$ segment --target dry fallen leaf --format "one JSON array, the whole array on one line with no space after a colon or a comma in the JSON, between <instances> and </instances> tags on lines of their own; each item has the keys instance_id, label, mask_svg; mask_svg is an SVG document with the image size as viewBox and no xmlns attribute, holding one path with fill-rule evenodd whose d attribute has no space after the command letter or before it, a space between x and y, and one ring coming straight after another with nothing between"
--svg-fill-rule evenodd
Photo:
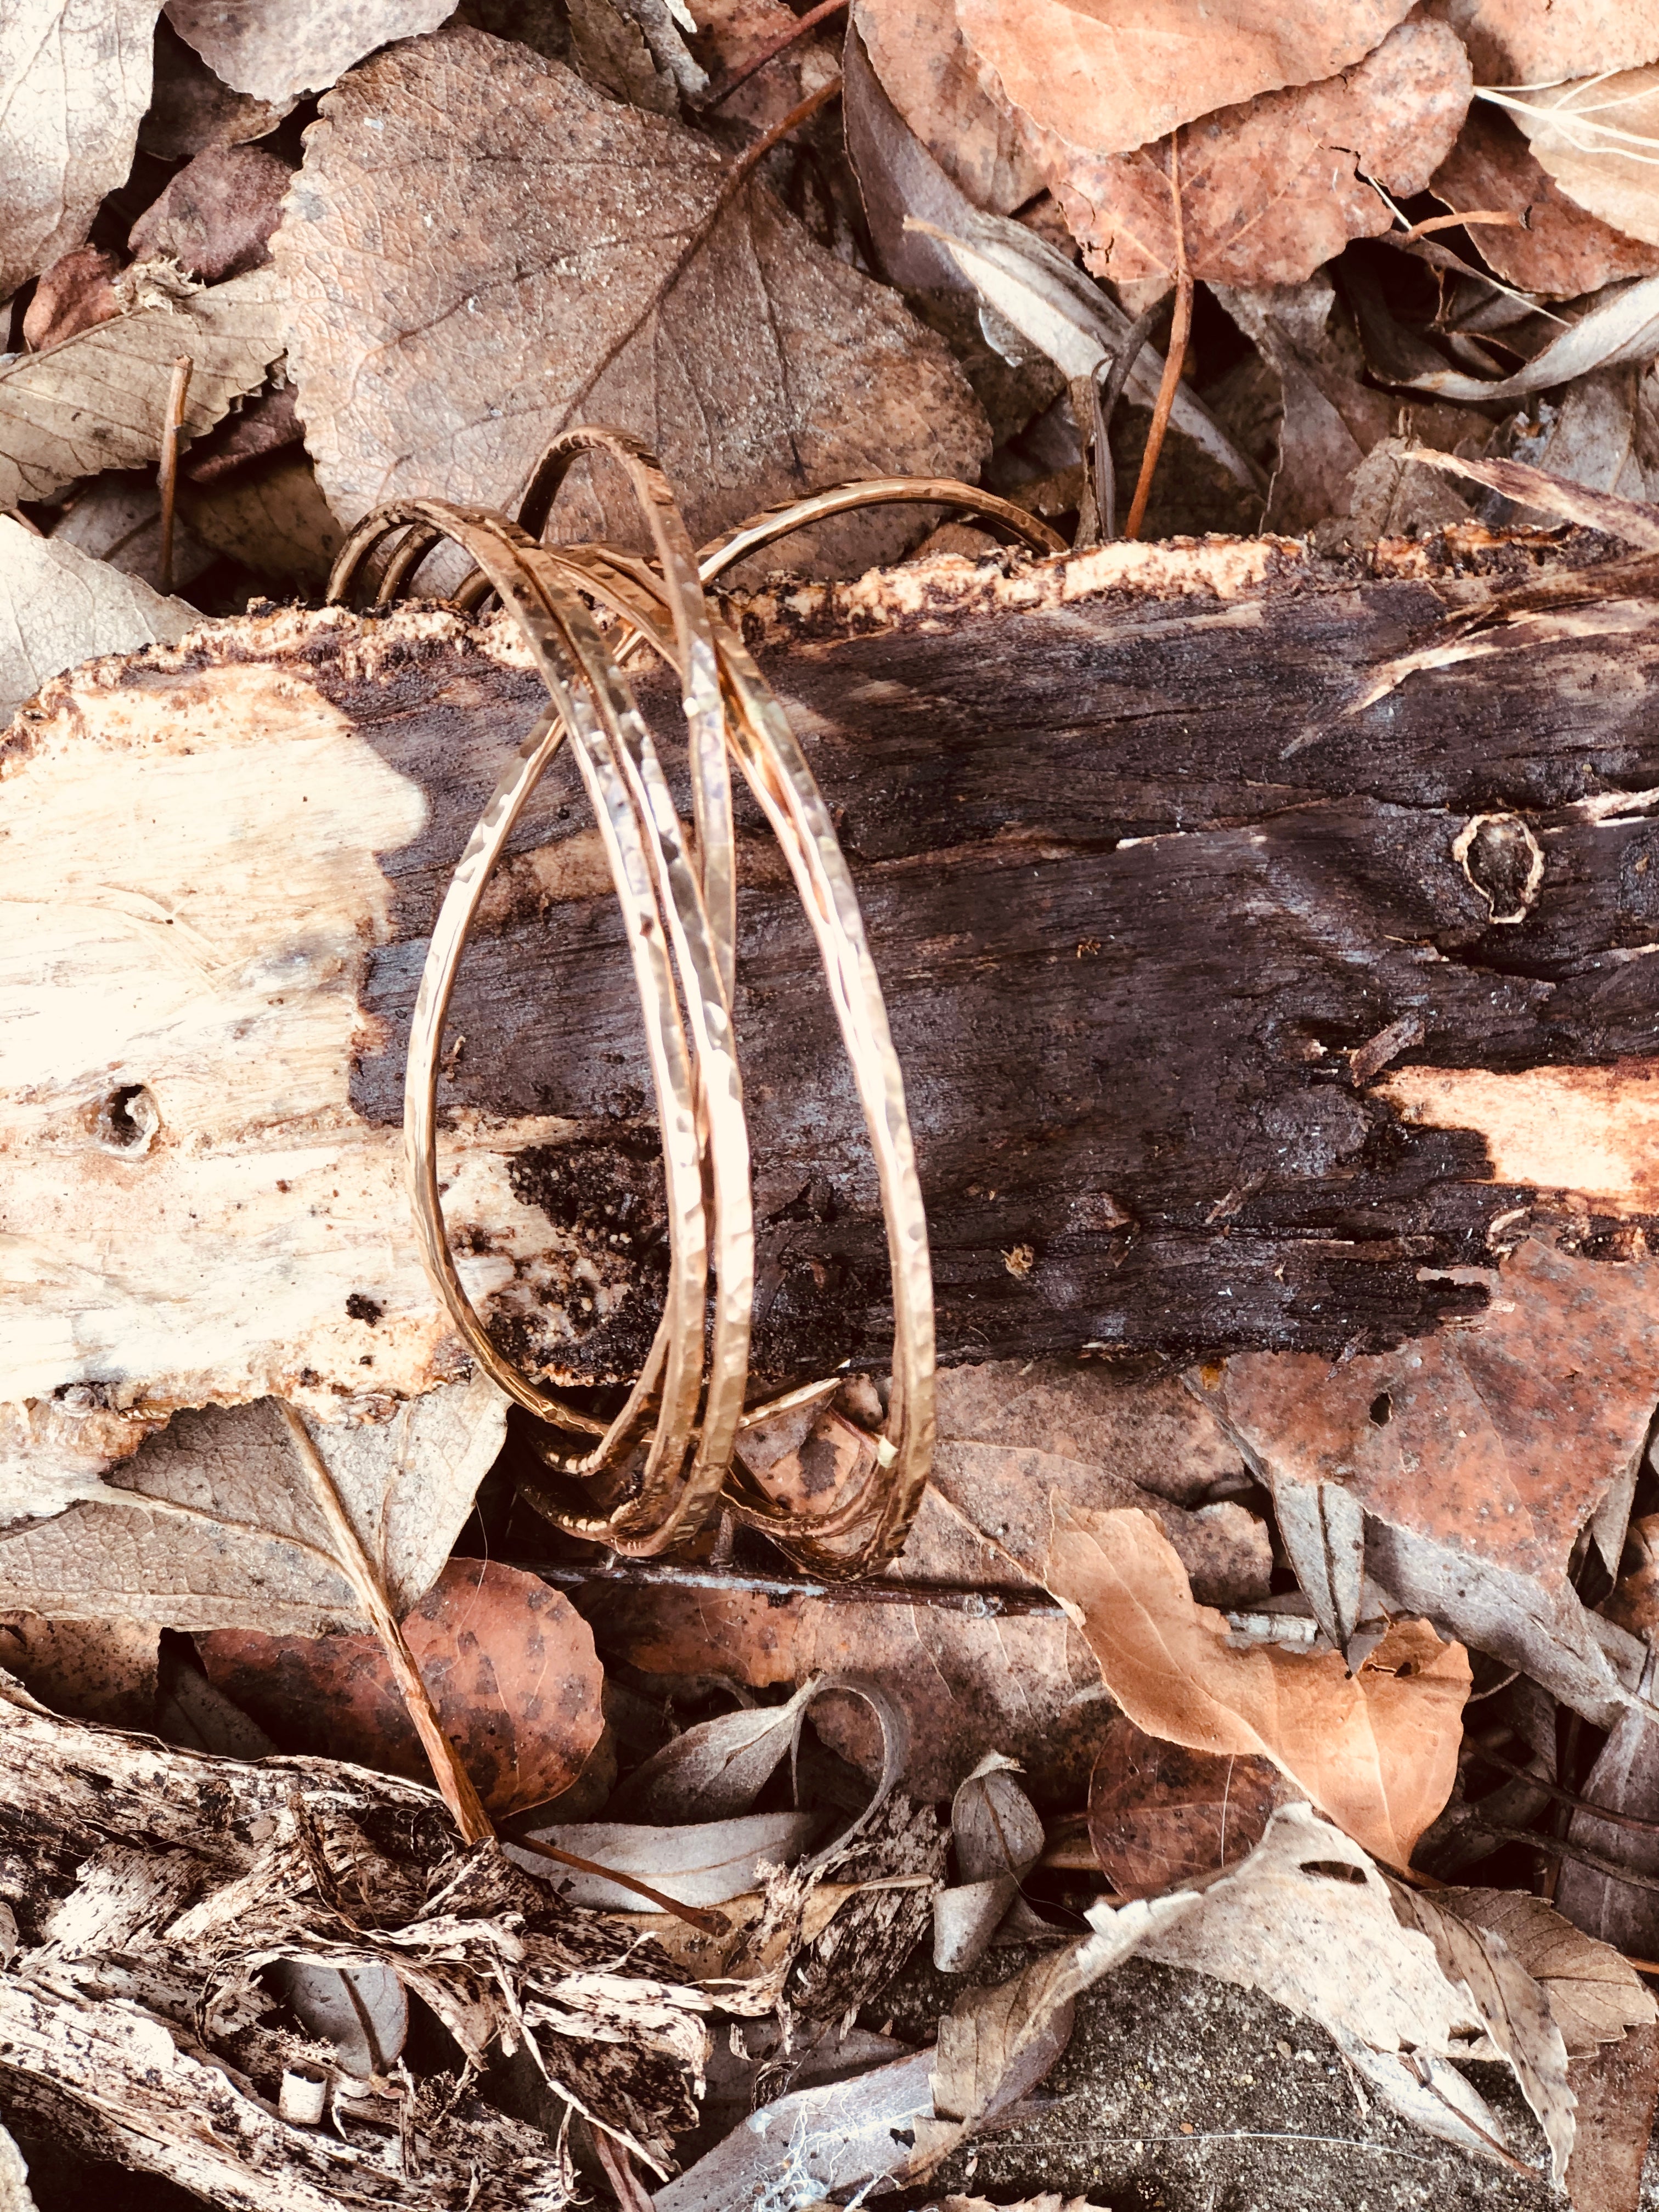
<instances>
[{"instance_id":1,"label":"dry fallen leaf","mask_svg":"<svg viewBox=\"0 0 1659 2212\"><path fill-rule=\"evenodd\" d=\"M1596 369L1632 363L1650 365L1659 348L1659 276L1645 276L1622 286L1611 286L1577 321L1510 375L1492 380L1441 364L1443 357L1419 340L1413 340L1418 358L1396 370L1380 370L1387 380L1434 392L1445 398L1480 404L1521 398L1564 386Z\"/></svg>"},{"instance_id":2,"label":"dry fallen leaf","mask_svg":"<svg viewBox=\"0 0 1659 2212\"><path fill-rule=\"evenodd\" d=\"M1396 1623L1352 1674L1339 1652L1289 1651L1273 1644L1237 1648L1221 1614L1194 1602L1182 1564L1152 1518L1136 1509L1084 1515L1057 1501L1043 1580L1067 1606L1097 1658L1109 1692L1127 1716L1146 1732L1210 1753L1265 1755L1375 1857L1404 1867L1419 1836L1446 1803L1455 1777L1462 1710L1471 1677L1462 1647L1443 1644L1425 1621Z\"/></svg>"},{"instance_id":3,"label":"dry fallen leaf","mask_svg":"<svg viewBox=\"0 0 1659 2212\"><path fill-rule=\"evenodd\" d=\"M721 1820L745 1812L795 1741L801 1717L820 1690L819 1678L814 1677L783 1705L742 1708L688 1729L635 1771L611 1801L608 1809L616 1820L637 1819L656 1824Z\"/></svg>"},{"instance_id":4,"label":"dry fallen leaf","mask_svg":"<svg viewBox=\"0 0 1659 2212\"><path fill-rule=\"evenodd\" d=\"M249 1407L182 1412L124 1463L109 1483L91 1485L91 1501L0 1535L0 1602L58 1617L141 1619L184 1629L257 1626L270 1632L310 1636L362 1626L363 1617L289 1433L269 1401ZM405 1612L434 1583L471 1509L478 1484L501 1449L506 1401L482 1376L394 1407L380 1419L317 1433L339 1492L397 1613Z\"/></svg>"},{"instance_id":5,"label":"dry fallen leaf","mask_svg":"<svg viewBox=\"0 0 1659 2212\"><path fill-rule=\"evenodd\" d=\"M1656 124L1659 124L1659 68L1648 66L1503 96L1504 106L1528 141L1533 156L1571 202L1629 238L1659 246L1659 196L1651 174Z\"/></svg>"},{"instance_id":6,"label":"dry fallen leaf","mask_svg":"<svg viewBox=\"0 0 1659 2212\"><path fill-rule=\"evenodd\" d=\"M1659 266L1659 254L1590 214L1559 189L1509 116L1479 99L1472 104L1457 142L1430 181L1430 188L1450 211L1506 211L1523 218L1518 226L1480 225L1472 234L1484 260L1507 283L1542 296L1568 299L1592 293L1610 282L1653 273Z\"/></svg>"},{"instance_id":7,"label":"dry fallen leaf","mask_svg":"<svg viewBox=\"0 0 1659 2212\"><path fill-rule=\"evenodd\" d=\"M981 89L971 53L958 26L952 0L857 0L852 19L882 88L910 130L975 209L1010 215L1042 189L1043 179L1014 121Z\"/></svg>"},{"instance_id":8,"label":"dry fallen leaf","mask_svg":"<svg viewBox=\"0 0 1659 2212\"><path fill-rule=\"evenodd\" d=\"M290 447L202 489L188 482L182 486L177 508L199 542L216 553L228 554L260 578L282 580L320 593L346 535L325 501L308 457L301 448Z\"/></svg>"},{"instance_id":9,"label":"dry fallen leaf","mask_svg":"<svg viewBox=\"0 0 1659 2212\"><path fill-rule=\"evenodd\" d=\"M781 0L701 0L695 11L698 30L693 43L718 99L718 114L764 131L782 120L800 101L819 89L836 73L841 25L831 20L813 38L800 35L799 18ZM726 97L718 97L718 89L750 69L758 56L785 38L792 42Z\"/></svg>"},{"instance_id":10,"label":"dry fallen leaf","mask_svg":"<svg viewBox=\"0 0 1659 2212\"><path fill-rule=\"evenodd\" d=\"M1235 285L1294 283L1304 280L1354 237L1377 235L1391 228L1394 214L1370 179L1401 198L1421 191L1455 141L1469 103L1472 82L1462 46L1443 26L1416 20L1392 30L1373 53L1340 75L1226 106L1182 131L1178 139L1179 227L1188 268L1197 279ZM1121 285L1155 277L1173 283L1178 255L1169 145L1163 143L1107 157L1032 131L1046 174L1091 268Z\"/></svg>"},{"instance_id":11,"label":"dry fallen leaf","mask_svg":"<svg viewBox=\"0 0 1659 2212\"><path fill-rule=\"evenodd\" d=\"M1279 1771L1266 1758L1206 1753L1148 1735L1128 1719L1119 1717L1107 1731L1089 1788L1088 1832L1097 1861L1120 1896L1152 1895L1219 1869L1245 1856L1260 1840L1275 1805L1285 1792Z\"/></svg>"},{"instance_id":12,"label":"dry fallen leaf","mask_svg":"<svg viewBox=\"0 0 1659 2212\"><path fill-rule=\"evenodd\" d=\"M753 1893L761 1868L792 1865L805 1849L819 1820L816 1814L785 1811L679 1826L653 1826L612 1821L541 1825L514 1832L615 1872L634 1875L681 1905L709 1907ZM574 1905L605 1910L640 1911L639 1894L605 1877L545 1860L513 1839L505 1845L509 1857L552 1884Z\"/></svg>"},{"instance_id":13,"label":"dry fallen leaf","mask_svg":"<svg viewBox=\"0 0 1659 2212\"><path fill-rule=\"evenodd\" d=\"M281 202L292 180L292 170L263 146L235 145L208 149L179 171L133 226L128 239L129 252L139 260L168 258L210 286L269 263L269 240L279 219Z\"/></svg>"},{"instance_id":14,"label":"dry fallen leaf","mask_svg":"<svg viewBox=\"0 0 1659 2212\"><path fill-rule=\"evenodd\" d=\"M1443 1972L1454 1985L1462 1984L1471 1995L1492 2045L1508 2062L1552 2148L1552 2177L1559 2188L1564 2181L1574 2144L1576 2100L1568 2084L1568 2050L1544 1990L1503 1940L1442 1899L1395 1883L1390 1887L1401 1926L1420 1929L1432 1943Z\"/></svg>"},{"instance_id":15,"label":"dry fallen leaf","mask_svg":"<svg viewBox=\"0 0 1659 2212\"><path fill-rule=\"evenodd\" d=\"M1581 1862L1565 1861L1554 1894L1560 1911L1577 1927L1635 1957L1652 1959L1659 1949L1659 1892L1626 1883ZM1650 1708L1636 1705L1618 1719L1583 1784L1583 1796L1595 1805L1651 1821L1659 1802L1659 1729ZM1571 1841L1613 1865L1651 1878L1659 1875L1659 1836L1580 1810L1573 1812L1568 1832Z\"/></svg>"},{"instance_id":16,"label":"dry fallen leaf","mask_svg":"<svg viewBox=\"0 0 1659 2212\"><path fill-rule=\"evenodd\" d=\"M453 10L441 0L311 0L302 11L270 11L241 4L240 0L168 0L167 13L173 27L228 87L259 100L281 105L306 92L325 89L365 55L388 42L433 31Z\"/></svg>"},{"instance_id":17,"label":"dry fallen leaf","mask_svg":"<svg viewBox=\"0 0 1659 2212\"><path fill-rule=\"evenodd\" d=\"M22 336L26 349L41 353L122 312L114 282L123 265L115 255L90 245L76 248L52 263L40 276L22 321Z\"/></svg>"},{"instance_id":18,"label":"dry fallen leaf","mask_svg":"<svg viewBox=\"0 0 1659 2212\"><path fill-rule=\"evenodd\" d=\"M175 641L202 623L198 610L176 599L162 598L142 580L80 552L74 545L45 538L10 516L0 515L0 726L50 677L101 653L127 651L156 641Z\"/></svg>"},{"instance_id":19,"label":"dry fallen leaf","mask_svg":"<svg viewBox=\"0 0 1659 2212\"><path fill-rule=\"evenodd\" d=\"M242 143L264 137L290 108L294 102L264 103L231 90L173 28L164 13L156 21L151 104L139 126L139 147L169 161L188 160L211 146Z\"/></svg>"},{"instance_id":20,"label":"dry fallen leaf","mask_svg":"<svg viewBox=\"0 0 1659 2212\"><path fill-rule=\"evenodd\" d=\"M1557 84L1567 77L1631 68L1659 58L1659 3L1655 0L1429 0L1426 12L1449 24L1467 44L1477 82L1483 85L1523 86Z\"/></svg>"},{"instance_id":21,"label":"dry fallen leaf","mask_svg":"<svg viewBox=\"0 0 1659 2212\"><path fill-rule=\"evenodd\" d=\"M951 1812L957 1881L934 1899L933 1964L942 1972L965 1972L982 1956L1000 1923L1019 1893L1020 1883L1043 1851L1044 1831L1041 1819L1015 1778L1018 1765L1000 1753L988 1753L956 1792Z\"/></svg>"},{"instance_id":22,"label":"dry fallen leaf","mask_svg":"<svg viewBox=\"0 0 1659 2212\"><path fill-rule=\"evenodd\" d=\"M194 362L183 424L187 436L199 436L220 420L237 397L261 387L284 346L279 326L279 289L272 271L258 270L235 278L172 308L150 307L100 324L44 356L22 356L0 367L0 507L52 499L76 478L156 460L173 361L187 351Z\"/></svg>"},{"instance_id":23,"label":"dry fallen leaf","mask_svg":"<svg viewBox=\"0 0 1659 2212\"><path fill-rule=\"evenodd\" d=\"M599 1698L603 1676L587 1627L564 1596L532 1576L495 1563L456 1558L445 1565L434 1587L403 1620L404 1634L450 1740L487 1808L498 1817L545 1802L573 1783L604 1729ZM248 1631L225 1628L198 1639L208 1675L280 1744L418 1778L428 1771L427 1759L377 1638L357 1635L281 1639Z\"/></svg>"},{"instance_id":24,"label":"dry fallen leaf","mask_svg":"<svg viewBox=\"0 0 1659 2212\"><path fill-rule=\"evenodd\" d=\"M948 351L887 292L814 246L764 189L750 181L723 202L728 166L705 138L609 101L558 64L474 31L458 30L377 57L326 98L273 249L289 295L289 342L307 438L329 504L347 522L402 490L510 506L550 438L573 421L616 421L648 439L680 492L695 539L773 501L850 477L896 473L974 476L988 441L983 416ZM632 542L641 526L605 479L604 489L574 490L556 513L560 533ZM902 544L908 522L886 517L827 526L818 546L856 566Z\"/></svg>"},{"instance_id":25,"label":"dry fallen leaf","mask_svg":"<svg viewBox=\"0 0 1659 2212\"><path fill-rule=\"evenodd\" d=\"M1601 1266L1533 1237L1495 1271L1488 1310L1434 1336L1339 1364L1297 1355L1250 1355L1228 1362L1206 1396L1280 1496L1291 1486L1364 1511L1370 1571L1402 1603L1443 1620L1468 1642L1521 1668L1585 1714L1611 1726L1633 1687L1641 1649L1613 1629L1589 1620L1566 1577L1578 1534L1611 1498L1615 1524L1601 1529L1602 1549L1617 1566L1631 1481L1645 1443L1659 1377L1659 1311L1648 1261L1621 1267L1614 1299Z\"/></svg>"},{"instance_id":26,"label":"dry fallen leaf","mask_svg":"<svg viewBox=\"0 0 1659 2212\"><path fill-rule=\"evenodd\" d=\"M42 1703L63 1716L131 1729L150 1730L156 1725L159 1631L155 1626L130 1620L47 1620L32 1613L0 1614L0 1665Z\"/></svg>"},{"instance_id":27,"label":"dry fallen leaf","mask_svg":"<svg viewBox=\"0 0 1659 2212\"><path fill-rule=\"evenodd\" d=\"M1324 78L1358 63L1409 11L1410 0L1304 0L1288 7L1271 0L1235 0L1223 17L1201 0L1139 0L1131 8L1097 9L1075 0L957 0L962 32L1012 106L1081 152L1101 155L1127 151L1163 137L1175 126L1256 94Z\"/></svg>"},{"instance_id":28,"label":"dry fallen leaf","mask_svg":"<svg viewBox=\"0 0 1659 2212\"><path fill-rule=\"evenodd\" d=\"M9 298L23 282L83 240L102 198L124 183L131 165L138 125L150 98L152 42L158 0L14 0L0 15L0 302Z\"/></svg>"},{"instance_id":29,"label":"dry fallen leaf","mask_svg":"<svg viewBox=\"0 0 1659 2212\"><path fill-rule=\"evenodd\" d=\"M1474 1887L1448 1888L1433 1893L1434 1904L1497 1936L1543 1989L1570 2058L1584 2057L1659 2019L1659 2007L1633 1967L1611 1946L1581 1930L1542 1899L1520 1890Z\"/></svg>"},{"instance_id":30,"label":"dry fallen leaf","mask_svg":"<svg viewBox=\"0 0 1659 2212\"><path fill-rule=\"evenodd\" d=\"M1468 1988L1448 1979L1426 1936L1400 1925L1389 1885L1351 1839L1298 1803L1277 1809L1261 1843L1241 1866L1205 1887L1193 1912L1146 1945L1145 1955L1162 1964L1189 1967L1263 1992L1296 2013L1319 2021L1364 2081L1403 2117L1468 2149L1508 2155L1501 2122L1449 2061L1470 2054L1486 2024Z\"/></svg>"}]
</instances>

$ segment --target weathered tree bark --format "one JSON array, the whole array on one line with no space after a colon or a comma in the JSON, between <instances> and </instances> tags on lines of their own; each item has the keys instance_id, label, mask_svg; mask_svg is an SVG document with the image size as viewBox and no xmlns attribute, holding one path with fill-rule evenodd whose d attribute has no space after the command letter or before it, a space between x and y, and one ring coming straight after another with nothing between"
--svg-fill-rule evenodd
<instances>
[{"instance_id":1,"label":"weathered tree bark","mask_svg":"<svg viewBox=\"0 0 1659 2212\"><path fill-rule=\"evenodd\" d=\"M1659 851L1658 611L1615 578L1601 600L1450 627L1564 557L1469 529L1438 571L1421 548L1364 579L1278 542L1106 550L1040 568L947 562L747 601L743 625L804 739L853 863L909 1090L933 1237L943 1357L1380 1347L1484 1301L1470 1279L1526 1215L1549 1214L1582 1250L1626 1251L1657 1212ZM141 1416L276 1390L337 1410L453 1372L451 1347L416 1267L397 1166L405 1028L434 906L509 746L540 708L540 691L507 628L424 610L386 618L278 613L59 680L18 721L3 755L9 943L0 949L0 1390L22 1459L106 1461ZM655 1322L661 1186L632 989L597 837L562 761L522 823L461 981L449 1034L449 1219L501 1339L534 1370L595 1381L632 1370ZM738 1019L755 1151L761 1255L755 1368L769 1377L882 1362L889 1309L881 1228L859 1121L805 926L755 809L744 805ZM641 694L684 797L683 751L673 694L654 680Z\"/></svg>"}]
</instances>

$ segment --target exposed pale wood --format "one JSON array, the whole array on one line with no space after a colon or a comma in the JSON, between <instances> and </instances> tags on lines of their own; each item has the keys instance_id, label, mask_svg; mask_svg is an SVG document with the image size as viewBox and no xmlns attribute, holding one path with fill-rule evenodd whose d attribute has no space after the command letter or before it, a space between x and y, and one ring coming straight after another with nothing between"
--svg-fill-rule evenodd
<instances>
[{"instance_id":1,"label":"exposed pale wood","mask_svg":"<svg viewBox=\"0 0 1659 2212\"><path fill-rule=\"evenodd\" d=\"M1508 545L1471 526L1450 549L1386 548L1376 574L1322 568L1284 540L1111 547L1049 565L936 560L848 585L773 588L736 610L808 747L854 865L909 1085L931 1222L945 1357L1377 1347L1481 1304L1468 1278L1528 1212L1594 1252L1628 1249L1654 1207L1643 1141L1658 1058L1658 731L1647 704L1659 658L1659 611L1626 593L1449 639L1445 622L1557 559L1541 538ZM0 759L6 934L0 945L0 1443L21 1476L82 1482L177 1405L278 1394L336 1419L454 1373L455 1353L420 1274L401 1186L398 1130L405 1023L435 902L509 745L537 712L538 688L506 625L416 609L381 620L285 611L58 680L17 723ZM534 1369L574 1382L631 1372L655 1322L661 1184L630 984L593 837L572 776L558 763L522 826L456 994L443 1170L465 1271L505 1344ZM884 1360L887 1281L872 1176L807 932L754 812L744 818L739 1010L762 1224L756 1368L770 1378ZM653 681L641 696L684 786L673 699ZM1544 864L1519 926L1495 923L1526 887L1508 878L1534 846Z\"/></svg>"}]
</instances>

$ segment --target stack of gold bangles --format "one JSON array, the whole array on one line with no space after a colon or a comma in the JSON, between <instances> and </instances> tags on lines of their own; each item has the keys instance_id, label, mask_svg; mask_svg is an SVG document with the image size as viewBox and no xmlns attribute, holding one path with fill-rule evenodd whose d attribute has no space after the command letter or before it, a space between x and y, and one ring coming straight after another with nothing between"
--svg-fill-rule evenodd
<instances>
[{"instance_id":1,"label":"stack of gold bangles","mask_svg":"<svg viewBox=\"0 0 1659 2212\"><path fill-rule=\"evenodd\" d=\"M335 565L328 597L343 600L372 554L386 544L374 604L391 605L442 539L453 540L475 565L454 599L470 611L494 595L520 628L550 702L491 796L452 879L430 941L410 1031L404 1099L405 1161L426 1267L464 1343L500 1387L538 1419L534 1449L548 1476L530 1487L537 1507L566 1532L635 1557L659 1554L696 1534L718 1504L803 1563L842 1577L872 1571L901 1548L927 1480L934 1432L933 1316L927 1234L901 1076L853 884L825 804L787 718L737 634L710 609L703 587L732 565L804 526L874 503L919 502L972 512L1044 553L1064 546L1036 518L993 495L948 480L887 479L844 485L762 515L695 552L664 471L637 438L611 428L567 431L543 456L514 522L496 513L420 498L385 506L358 526ZM496 863L540 776L568 737L607 854L640 995L662 1140L668 1204L669 1262L665 1309L642 1372L608 1425L536 1387L499 1352L460 1284L443 1221L436 1170L436 1090L446 1017L471 928ZM732 1014L736 941L735 851L729 757L736 759L783 851L817 940L874 1153L891 1267L895 1325L889 1413L871 1470L823 1514L795 1515L769 1498L734 1459L740 1431L787 1407L832 1394L837 1378L745 1408L755 1260L749 1146ZM608 453L624 469L649 524L655 560L608 546L540 544L562 481L581 454ZM649 648L678 673L689 734L695 848L679 822L655 748L623 671ZM602 1512L581 1489L644 1455L624 1502Z\"/></svg>"}]
</instances>

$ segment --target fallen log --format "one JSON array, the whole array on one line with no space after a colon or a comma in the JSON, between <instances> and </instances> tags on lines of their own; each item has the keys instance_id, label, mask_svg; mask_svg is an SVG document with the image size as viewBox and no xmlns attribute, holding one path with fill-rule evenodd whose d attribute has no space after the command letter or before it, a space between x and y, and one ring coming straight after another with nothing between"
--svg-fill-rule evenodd
<instances>
[{"instance_id":1,"label":"fallen log","mask_svg":"<svg viewBox=\"0 0 1659 2212\"><path fill-rule=\"evenodd\" d=\"M942 1358L1379 1349L1485 1304L1478 1276L1532 1218L1587 1254L1627 1255L1656 1214L1659 735L1649 709L1659 616L1622 568L1561 606L1504 611L1503 595L1604 550L1587 538L1498 539L1470 525L1441 550L1398 546L1363 574L1281 540L1111 548L1048 563L947 557L841 586L781 586L732 605L808 750L854 870L908 1085L933 1237ZM508 749L540 709L540 687L507 624L429 609L265 612L54 681L0 747L7 935L0 953L0 1429L16 1476L69 1494L179 1406L282 1395L344 1419L455 1375L459 1357L421 1273L401 1182L398 1126L406 1023L435 904ZM505 1348L537 1376L591 1383L632 1373L651 1337L662 1269L662 1186L632 987L596 833L562 761L521 822L457 991L443 1091L447 1218L470 1289ZM752 1132L759 1234L755 1374L768 1382L883 1363L888 1281L873 1179L808 931L757 811L742 808L738 1021ZM677 701L653 680L641 694L684 802Z\"/></svg>"}]
</instances>

